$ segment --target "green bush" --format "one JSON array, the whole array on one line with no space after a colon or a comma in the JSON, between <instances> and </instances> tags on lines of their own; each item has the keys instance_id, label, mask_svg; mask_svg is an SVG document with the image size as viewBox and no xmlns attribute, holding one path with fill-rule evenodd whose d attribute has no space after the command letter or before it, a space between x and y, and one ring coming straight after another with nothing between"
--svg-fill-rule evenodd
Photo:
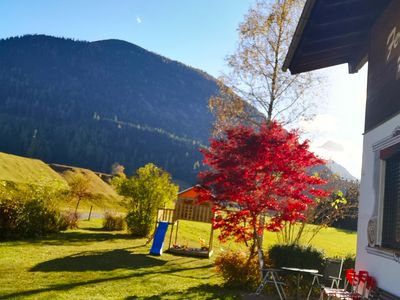
<instances>
[{"instance_id":1,"label":"green bush","mask_svg":"<svg viewBox=\"0 0 400 300\"><path fill-rule=\"evenodd\" d=\"M322 271L324 263L324 256L322 252L310 246L306 247L297 245L274 245L269 249L268 254L270 260L273 267L277 267L278 268L286 266L287 267L294 267L308 269L316 269Z\"/></svg>"},{"instance_id":2,"label":"green bush","mask_svg":"<svg viewBox=\"0 0 400 300\"><path fill-rule=\"evenodd\" d=\"M134 236L137 237L145 237L149 235L154 228L154 223L155 223L152 218L144 217L143 217L142 213L141 213L137 211L130 211L126 216L125 220L130 233Z\"/></svg>"},{"instance_id":3,"label":"green bush","mask_svg":"<svg viewBox=\"0 0 400 300\"><path fill-rule=\"evenodd\" d=\"M254 289L258 285L259 281L259 268L257 256L249 260L248 254L242 251L227 251L222 253L216 258L215 262L216 270L222 277L226 286L235 288L248 289Z\"/></svg>"},{"instance_id":4,"label":"green bush","mask_svg":"<svg viewBox=\"0 0 400 300\"><path fill-rule=\"evenodd\" d=\"M130 233L137 237L145 237L150 235L154 229L158 210L161 207L165 207L171 205L177 196L178 188L172 181L170 174L154 165L150 163L138 169L135 175L130 178L117 177L113 179L113 184L120 195L124 196L127 202L128 213L126 217L126 223Z\"/></svg>"},{"instance_id":5,"label":"green bush","mask_svg":"<svg viewBox=\"0 0 400 300\"><path fill-rule=\"evenodd\" d=\"M0 239L33 238L60 231L61 225L61 215L50 203L49 199L57 194L52 194L52 190L44 187L30 186L22 186L8 185L2 182L0 189Z\"/></svg>"},{"instance_id":6,"label":"green bush","mask_svg":"<svg viewBox=\"0 0 400 300\"><path fill-rule=\"evenodd\" d=\"M290 267L308 269L315 269L321 272L324 267L324 256L322 252L310 246L306 247L292 244L294 245L274 245L269 249L268 254L271 263L271 267L277 268L286 267ZM297 279L297 274L289 272L285 274L285 280L286 286L285 290L287 295L292 296L296 293ZM304 275L302 281L299 292L301 296L307 295L309 288L311 284L312 276L308 275Z\"/></svg>"},{"instance_id":7,"label":"green bush","mask_svg":"<svg viewBox=\"0 0 400 300\"><path fill-rule=\"evenodd\" d=\"M54 208L45 203L45 201L40 199L32 199L24 203L19 220L19 230L22 237L34 237L43 236L51 233L60 232L59 228L60 213Z\"/></svg>"},{"instance_id":8,"label":"green bush","mask_svg":"<svg viewBox=\"0 0 400 300\"><path fill-rule=\"evenodd\" d=\"M119 215L116 215L110 212L106 212L104 216L103 225L103 230L112 231L119 231L124 229L124 220L123 216Z\"/></svg>"},{"instance_id":9,"label":"green bush","mask_svg":"<svg viewBox=\"0 0 400 300\"><path fill-rule=\"evenodd\" d=\"M355 256L353 255L349 255L344 258L343 267L342 278L344 278L345 270L350 269L354 269L355 267Z\"/></svg>"},{"instance_id":10,"label":"green bush","mask_svg":"<svg viewBox=\"0 0 400 300\"><path fill-rule=\"evenodd\" d=\"M23 205L20 201L16 200L14 201L10 199L2 197L0 200L0 239L2 240L10 238L17 236L19 223L21 212Z\"/></svg>"},{"instance_id":11,"label":"green bush","mask_svg":"<svg viewBox=\"0 0 400 300\"><path fill-rule=\"evenodd\" d=\"M33 199L25 202L18 199L0 199L0 239L31 238L33 238L61 231L61 217L59 212L53 208L48 206L41 199Z\"/></svg>"}]
</instances>

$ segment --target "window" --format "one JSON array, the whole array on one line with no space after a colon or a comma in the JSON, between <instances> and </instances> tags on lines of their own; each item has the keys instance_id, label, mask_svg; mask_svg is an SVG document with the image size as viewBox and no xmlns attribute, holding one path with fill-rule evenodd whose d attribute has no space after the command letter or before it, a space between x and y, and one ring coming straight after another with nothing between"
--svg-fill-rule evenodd
<instances>
[{"instance_id":1,"label":"window","mask_svg":"<svg viewBox=\"0 0 400 300\"><path fill-rule=\"evenodd\" d=\"M400 152L396 149L390 148L381 151L381 159L384 159L385 163L385 172L384 187L383 206L382 235L382 246L386 248L396 249L400 249Z\"/></svg>"}]
</instances>

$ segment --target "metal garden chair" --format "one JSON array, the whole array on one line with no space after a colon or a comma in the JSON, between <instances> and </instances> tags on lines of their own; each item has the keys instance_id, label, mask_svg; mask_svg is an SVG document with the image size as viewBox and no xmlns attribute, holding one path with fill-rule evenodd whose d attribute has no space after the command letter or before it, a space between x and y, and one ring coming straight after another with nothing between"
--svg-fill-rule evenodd
<instances>
[{"instance_id":1,"label":"metal garden chair","mask_svg":"<svg viewBox=\"0 0 400 300\"><path fill-rule=\"evenodd\" d=\"M339 289L339 283L340 283L343 264L343 259L339 260L327 259L326 261L324 270L322 274L315 274L310 288L307 296L307 300L309 300L311 294L314 286L318 286L321 290L327 287Z\"/></svg>"},{"instance_id":2,"label":"metal garden chair","mask_svg":"<svg viewBox=\"0 0 400 300\"><path fill-rule=\"evenodd\" d=\"M343 289L335 288L325 288L321 290L320 300L324 300L324 296L328 296L328 300L332 298L350 300L374 299L375 292L377 287L375 279L369 275L367 271L362 270L357 274L354 269L346 270L345 284ZM350 290L347 289L350 284Z\"/></svg>"},{"instance_id":3,"label":"metal garden chair","mask_svg":"<svg viewBox=\"0 0 400 300\"><path fill-rule=\"evenodd\" d=\"M269 283L274 285L277 292L279 296L280 300L284 300L286 299L286 295L283 288L284 283L281 279L278 273L282 271L283 270L277 269L272 269L268 268L270 269L263 269L263 275L264 273L263 279L256 291L256 295L260 295L265 286Z\"/></svg>"}]
</instances>

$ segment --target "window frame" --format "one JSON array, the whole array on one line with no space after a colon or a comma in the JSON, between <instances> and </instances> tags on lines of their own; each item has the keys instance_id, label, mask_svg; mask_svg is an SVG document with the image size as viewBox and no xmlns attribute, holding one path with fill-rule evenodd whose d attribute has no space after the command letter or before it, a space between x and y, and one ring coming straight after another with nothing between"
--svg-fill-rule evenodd
<instances>
[{"instance_id":1,"label":"window frame","mask_svg":"<svg viewBox=\"0 0 400 300\"><path fill-rule=\"evenodd\" d=\"M387 202L391 200L386 199L388 191L387 188L388 179L389 173L388 175L387 163L388 161L396 158L396 163L400 164L400 143L396 143L379 151L380 161L380 180L378 220L378 231L377 244L381 246L382 248L395 251L400 251L400 240L396 241L395 237L387 237L396 234L396 222L400 222L400 218L399 214L400 208L400 200L397 200L396 208L396 212L398 216L391 215L392 221L391 226L387 224L386 220L388 216L386 215L391 212L386 211L385 206L388 206ZM396 179L400 181L400 172L398 172ZM400 190L397 194L398 198L400 198ZM392 230L392 233L388 233L388 231Z\"/></svg>"},{"instance_id":2,"label":"window frame","mask_svg":"<svg viewBox=\"0 0 400 300\"><path fill-rule=\"evenodd\" d=\"M384 203L385 180L386 170L386 160L392 153L397 151L400 152L400 125L396 124L391 132L387 136L382 138L371 145L373 156L373 164L368 163L365 165L372 168L370 175L372 178L373 195L371 195L374 199L372 213L369 219L367 227L367 244L365 249L368 254L374 255L400 263L400 249L388 248L382 246L383 219ZM361 181L361 189L366 184L363 178ZM365 171L364 168L364 160L363 163L363 175ZM362 159L367 159L364 155ZM360 204L362 203L362 199L360 199ZM361 190L361 197L363 192Z\"/></svg>"}]
</instances>

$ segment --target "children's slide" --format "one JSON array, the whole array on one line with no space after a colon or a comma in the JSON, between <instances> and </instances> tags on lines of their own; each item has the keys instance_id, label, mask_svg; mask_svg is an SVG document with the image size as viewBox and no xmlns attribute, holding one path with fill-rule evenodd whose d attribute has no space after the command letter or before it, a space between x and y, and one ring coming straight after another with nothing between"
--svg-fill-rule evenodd
<instances>
[{"instance_id":1,"label":"children's slide","mask_svg":"<svg viewBox=\"0 0 400 300\"><path fill-rule=\"evenodd\" d=\"M168 227L168 222L159 222L155 233L153 243L150 252L151 255L155 255L159 256L162 255L162 251L165 237Z\"/></svg>"}]
</instances>

